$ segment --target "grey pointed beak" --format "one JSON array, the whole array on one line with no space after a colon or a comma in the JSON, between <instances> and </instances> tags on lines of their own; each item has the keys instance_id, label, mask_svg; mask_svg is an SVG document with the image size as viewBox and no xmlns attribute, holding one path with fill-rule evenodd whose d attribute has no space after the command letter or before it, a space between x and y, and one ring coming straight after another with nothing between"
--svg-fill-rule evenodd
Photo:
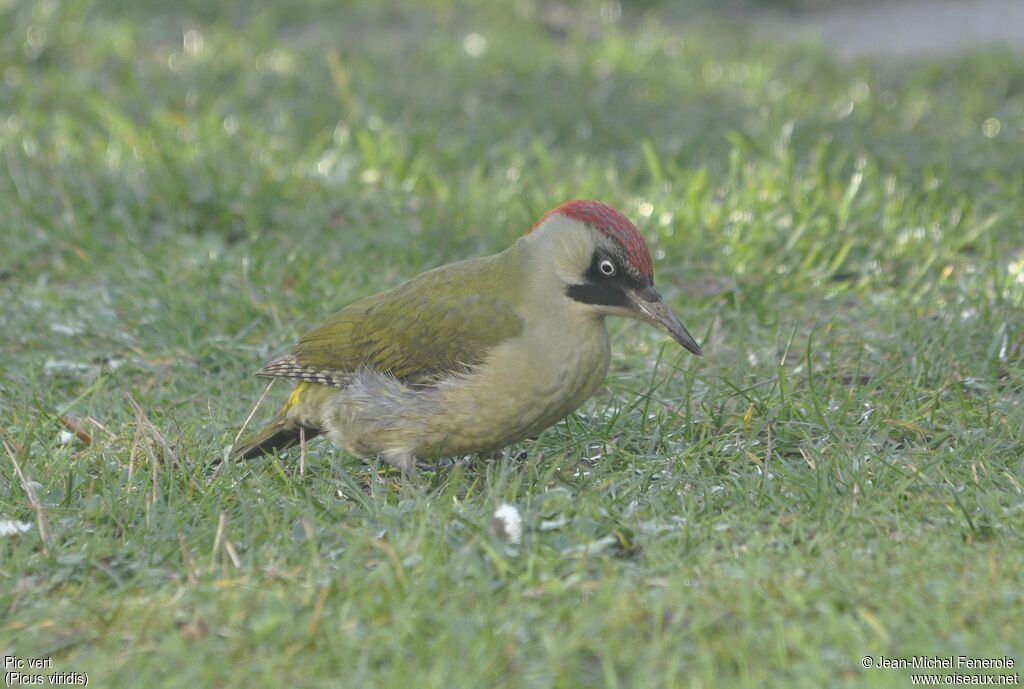
<instances>
[{"instance_id":1,"label":"grey pointed beak","mask_svg":"<svg viewBox=\"0 0 1024 689\"><path fill-rule=\"evenodd\" d=\"M674 340L687 350L697 356L702 358L702 352L699 346L683 324L664 302L660 294L652 287L648 287L642 290L633 291L630 295L641 319L666 330Z\"/></svg>"}]
</instances>

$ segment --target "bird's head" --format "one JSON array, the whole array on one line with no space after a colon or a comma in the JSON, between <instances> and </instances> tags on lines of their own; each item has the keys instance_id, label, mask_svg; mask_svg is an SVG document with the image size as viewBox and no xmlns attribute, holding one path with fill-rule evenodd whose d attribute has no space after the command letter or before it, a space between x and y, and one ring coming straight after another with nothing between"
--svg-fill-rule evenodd
<instances>
[{"instance_id":1,"label":"bird's head","mask_svg":"<svg viewBox=\"0 0 1024 689\"><path fill-rule=\"evenodd\" d=\"M682 346L697 356L701 356L700 347L655 289L651 256L645 240L631 221L618 211L600 202L591 200L572 200L547 211L529 230L530 238L546 244L546 254L551 260L566 295L580 307L587 309L599 316L613 315L634 318L663 328Z\"/></svg>"}]
</instances>

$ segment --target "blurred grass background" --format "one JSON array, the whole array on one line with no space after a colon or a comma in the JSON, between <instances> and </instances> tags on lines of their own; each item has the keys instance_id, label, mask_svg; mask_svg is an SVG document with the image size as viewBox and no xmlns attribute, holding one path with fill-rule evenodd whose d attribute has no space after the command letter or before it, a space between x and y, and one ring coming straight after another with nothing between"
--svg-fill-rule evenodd
<instances>
[{"instance_id":1,"label":"blurred grass background","mask_svg":"<svg viewBox=\"0 0 1024 689\"><path fill-rule=\"evenodd\" d=\"M1012 655L1021 651L1024 351L1024 57L999 47L927 60L839 62L824 45L779 43L743 16L763 9L806 10L809 3L732 3L724 13L707 3L374 2L241 3L0 1L0 432L0 518L31 525L26 533L0 537L0 650L21 657L52 656L55 670L88 672L92 686L248 686L259 680L294 686L905 686L905 671L860 669L864 655ZM472 460L405 478L316 444L301 475L293 455L210 472L264 388L250 373L331 311L430 267L504 248L550 206L572 197L600 198L633 217L652 246L659 287L704 346L705 360L688 359L652 330L616 322L613 368L604 390L575 415L530 444L525 462ZM488 533L491 512L503 501L518 505L526 519L523 545L511 548ZM69 422L92 442L68 436Z\"/></svg>"}]
</instances>

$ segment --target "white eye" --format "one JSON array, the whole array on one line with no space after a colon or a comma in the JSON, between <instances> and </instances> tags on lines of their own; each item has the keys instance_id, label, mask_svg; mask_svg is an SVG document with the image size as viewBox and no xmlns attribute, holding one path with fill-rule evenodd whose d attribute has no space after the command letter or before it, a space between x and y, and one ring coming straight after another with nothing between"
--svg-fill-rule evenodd
<instances>
[{"instance_id":1,"label":"white eye","mask_svg":"<svg viewBox=\"0 0 1024 689\"><path fill-rule=\"evenodd\" d=\"M613 276L616 271L614 264L608 259L602 259L599 264L599 269L602 274L606 276Z\"/></svg>"}]
</instances>

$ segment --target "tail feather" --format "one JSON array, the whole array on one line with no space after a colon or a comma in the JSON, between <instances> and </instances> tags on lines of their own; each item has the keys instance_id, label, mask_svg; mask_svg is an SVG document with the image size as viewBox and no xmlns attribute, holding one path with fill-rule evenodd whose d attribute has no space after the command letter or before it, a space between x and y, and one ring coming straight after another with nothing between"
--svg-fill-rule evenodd
<instances>
[{"instance_id":1,"label":"tail feather","mask_svg":"<svg viewBox=\"0 0 1024 689\"><path fill-rule=\"evenodd\" d=\"M298 444L303 433L306 441L322 433L319 429L300 425L286 418L284 414L278 414L272 421L239 445L233 451L233 458L237 461L247 460L264 454L268 454L276 450L283 450Z\"/></svg>"},{"instance_id":2,"label":"tail feather","mask_svg":"<svg viewBox=\"0 0 1024 689\"><path fill-rule=\"evenodd\" d=\"M324 432L318 427L321 407L325 400L337 391L335 388L302 380L294 388L286 401L269 423L236 447L233 451L233 458L240 461L288 448L300 443L300 439L303 435L308 440Z\"/></svg>"}]
</instances>

